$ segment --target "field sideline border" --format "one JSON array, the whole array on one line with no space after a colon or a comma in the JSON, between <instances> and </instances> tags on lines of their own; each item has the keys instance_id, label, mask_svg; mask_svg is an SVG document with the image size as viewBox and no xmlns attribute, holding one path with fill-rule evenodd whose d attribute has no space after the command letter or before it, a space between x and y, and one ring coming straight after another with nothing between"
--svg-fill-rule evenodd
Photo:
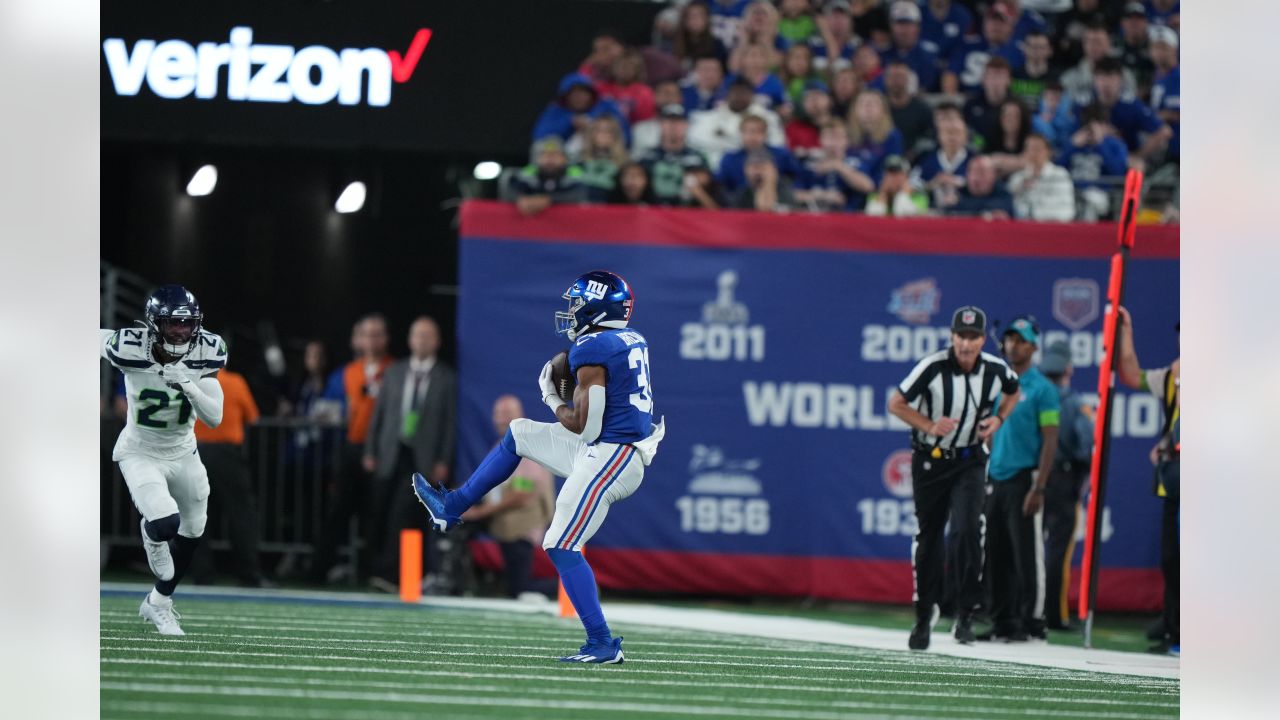
<instances>
[{"instance_id":1,"label":"field sideline border","mask_svg":"<svg viewBox=\"0 0 1280 720\"><path fill-rule=\"evenodd\" d=\"M709 609L668 607L642 603L606 602L605 613L612 623L655 626L788 641L811 642L879 650L904 651L908 629L892 630L803 618L768 616ZM987 661L1003 662L1089 672L1174 679L1180 678L1180 659L1143 653L1081 648L1040 643L1017 644L981 643L970 646L959 645L949 637L945 623L937 625L929 653ZM182 590L177 599L392 608L420 607L426 610L455 610L500 612L556 616L556 603L535 603L489 598L424 597L418 605L403 603L384 594L298 590L230 588L200 586ZM145 583L100 583L100 597L139 597L152 587Z\"/></svg>"}]
</instances>

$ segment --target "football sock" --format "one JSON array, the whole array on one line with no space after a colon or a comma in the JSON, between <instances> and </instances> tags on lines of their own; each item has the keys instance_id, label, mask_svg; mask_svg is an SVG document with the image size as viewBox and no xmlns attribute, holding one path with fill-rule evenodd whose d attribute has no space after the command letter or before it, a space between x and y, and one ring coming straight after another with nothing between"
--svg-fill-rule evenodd
<instances>
[{"instance_id":1,"label":"football sock","mask_svg":"<svg viewBox=\"0 0 1280 720\"><path fill-rule=\"evenodd\" d=\"M507 480L515 470L521 459L516 452L516 443L509 429L500 443L491 450L471 476L462 486L445 496L445 512L456 517L476 503L491 490Z\"/></svg>"},{"instance_id":2,"label":"football sock","mask_svg":"<svg viewBox=\"0 0 1280 720\"><path fill-rule=\"evenodd\" d=\"M190 538L178 533L171 542L171 550L174 566L174 573L172 579L159 581L155 585L155 589L160 595L171 596L191 564L195 551L200 542L200 538Z\"/></svg>"},{"instance_id":3,"label":"football sock","mask_svg":"<svg viewBox=\"0 0 1280 720\"><path fill-rule=\"evenodd\" d=\"M607 624L599 601L597 585L593 571L581 553L552 547L546 551L556 567L569 598L583 624L590 642L608 643L612 640L611 631Z\"/></svg>"}]
</instances>

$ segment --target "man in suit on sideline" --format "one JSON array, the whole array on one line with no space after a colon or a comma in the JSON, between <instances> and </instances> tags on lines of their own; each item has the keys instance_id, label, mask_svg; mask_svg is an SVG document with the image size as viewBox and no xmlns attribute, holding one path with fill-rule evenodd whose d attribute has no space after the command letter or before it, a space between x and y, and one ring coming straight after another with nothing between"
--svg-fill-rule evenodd
<instances>
[{"instance_id":1,"label":"man in suit on sideline","mask_svg":"<svg viewBox=\"0 0 1280 720\"><path fill-rule=\"evenodd\" d=\"M455 448L457 391L455 371L437 360L441 337L436 322L428 316L421 316L412 323L408 339L410 358L395 362L386 371L365 444L364 467L372 475L380 498L381 540L375 549L372 584L393 591L397 586L399 567L399 538L401 529L422 528L422 519L412 493L406 490L410 477L419 468L428 468L433 481L444 483L449 474ZM429 542L426 551L428 569L434 565L433 549Z\"/></svg>"}]
</instances>

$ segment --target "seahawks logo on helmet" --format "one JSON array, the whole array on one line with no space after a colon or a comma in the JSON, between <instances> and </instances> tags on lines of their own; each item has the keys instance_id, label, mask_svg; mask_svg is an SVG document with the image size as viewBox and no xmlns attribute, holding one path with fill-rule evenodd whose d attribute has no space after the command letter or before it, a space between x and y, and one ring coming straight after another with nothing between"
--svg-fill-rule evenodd
<instances>
[{"instance_id":1,"label":"seahawks logo on helmet","mask_svg":"<svg viewBox=\"0 0 1280 720\"><path fill-rule=\"evenodd\" d=\"M626 328L632 313L634 298L628 283L616 273L596 270L580 276L561 296L570 302L567 311L555 313L556 332L565 336L572 341L593 327Z\"/></svg>"},{"instance_id":2,"label":"seahawks logo on helmet","mask_svg":"<svg viewBox=\"0 0 1280 720\"><path fill-rule=\"evenodd\" d=\"M203 315L195 296L181 285L169 284L156 289L148 298L145 308L145 321L149 336L148 347L152 343L158 344L164 352L176 359L184 356L192 349L194 339L201 329Z\"/></svg>"}]
</instances>

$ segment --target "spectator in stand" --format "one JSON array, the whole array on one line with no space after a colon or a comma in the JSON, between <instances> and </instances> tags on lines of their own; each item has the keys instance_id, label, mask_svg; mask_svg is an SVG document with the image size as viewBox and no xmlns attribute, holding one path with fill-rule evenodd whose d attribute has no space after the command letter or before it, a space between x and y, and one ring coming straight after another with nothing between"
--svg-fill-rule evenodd
<instances>
[{"instance_id":1,"label":"spectator in stand","mask_svg":"<svg viewBox=\"0 0 1280 720\"><path fill-rule=\"evenodd\" d=\"M940 59L950 58L965 36L969 34L973 25L973 17L969 10L962 5L951 0L928 0L924 3L921 26L921 36L923 40L933 43Z\"/></svg>"},{"instance_id":2,"label":"spectator in stand","mask_svg":"<svg viewBox=\"0 0 1280 720\"><path fill-rule=\"evenodd\" d=\"M726 91L728 86L741 78L749 82L755 94L755 101L762 106L774 110L785 117L789 112L789 100L782 82L778 77L769 71L769 50L763 45L752 43L739 47L741 60L740 72L730 75L725 82Z\"/></svg>"},{"instance_id":3,"label":"spectator in stand","mask_svg":"<svg viewBox=\"0 0 1280 720\"><path fill-rule=\"evenodd\" d=\"M578 180L585 189L586 201L592 203L604 202L614 189L620 167L627 162L628 158L620 127L616 119L608 115L594 118L588 127L585 141L575 164L580 170Z\"/></svg>"},{"instance_id":4,"label":"spectator in stand","mask_svg":"<svg viewBox=\"0 0 1280 720\"><path fill-rule=\"evenodd\" d=\"M1074 6L1056 18L1053 40L1055 61L1058 70L1063 70L1079 63L1083 56L1082 44L1085 31L1088 27L1099 25L1106 28L1115 27L1119 20L1120 3L1100 0L1075 0Z\"/></svg>"},{"instance_id":5,"label":"spectator in stand","mask_svg":"<svg viewBox=\"0 0 1280 720\"><path fill-rule=\"evenodd\" d=\"M820 135L821 127L833 117L831 99L827 85L820 80L811 80L806 86L800 105L800 111L785 127L788 148L801 160L810 151L821 146Z\"/></svg>"},{"instance_id":6,"label":"spectator in stand","mask_svg":"<svg viewBox=\"0 0 1280 720\"><path fill-rule=\"evenodd\" d=\"M602 97L613 101L622 113L627 123L632 124L653 118L656 114L653 90L646 83L647 78L644 60L637 50L627 49L613 63L611 81L596 81L596 86Z\"/></svg>"},{"instance_id":7,"label":"spectator in stand","mask_svg":"<svg viewBox=\"0 0 1280 720\"><path fill-rule=\"evenodd\" d=\"M811 81L821 81L820 77L813 67L812 60L812 52L808 45L802 43L791 46L786 52L780 75L790 106L800 106L805 89Z\"/></svg>"},{"instance_id":8,"label":"spectator in stand","mask_svg":"<svg viewBox=\"0 0 1280 720\"><path fill-rule=\"evenodd\" d=\"M881 164L888 155L903 155L905 149L902 134L894 126L888 103L883 94L873 90L864 90L859 94L848 119L850 148L859 156L865 172L877 178L881 175Z\"/></svg>"},{"instance_id":9,"label":"spectator in stand","mask_svg":"<svg viewBox=\"0 0 1280 720\"><path fill-rule=\"evenodd\" d=\"M582 203L587 199L586 189L581 181L582 171L580 167L570 164L563 144L558 137L550 136L535 143L532 151L533 163L525 167L513 180L513 190L516 197L516 206L520 213L527 216L537 214L554 204Z\"/></svg>"},{"instance_id":10,"label":"spectator in stand","mask_svg":"<svg viewBox=\"0 0 1280 720\"><path fill-rule=\"evenodd\" d=\"M341 422L343 406L340 377L338 384L331 383L328 369L327 354L323 342L316 340L306 342L303 355L303 364L304 374L288 401L282 409L281 414L317 420L324 422Z\"/></svg>"},{"instance_id":11,"label":"spectator in stand","mask_svg":"<svg viewBox=\"0 0 1280 720\"><path fill-rule=\"evenodd\" d=\"M437 358L441 340L437 323L430 316L420 316L412 322L408 335L409 358L396 362L387 368L381 393L372 418L364 450L364 464L378 486L379 529L372 583L377 588L390 592L396 592L400 565L400 536L403 529L421 529L420 511L413 495L404 491L403 479L419 471L443 488L450 474L457 437L456 420L458 397L456 372ZM429 575L439 571L439 561L435 543L426 543L425 564Z\"/></svg>"},{"instance_id":12,"label":"spectator in stand","mask_svg":"<svg viewBox=\"0 0 1280 720\"><path fill-rule=\"evenodd\" d=\"M632 133L630 154L632 158L639 159L659 145L661 133L661 122L660 113L656 113L653 118L635 124L632 128ZM653 94L659 110L670 105L679 105L683 107L683 97L679 84L674 81L664 81L655 85Z\"/></svg>"},{"instance_id":13,"label":"spectator in stand","mask_svg":"<svg viewBox=\"0 0 1280 720\"><path fill-rule=\"evenodd\" d=\"M912 189L928 193L934 206L939 207L951 202L963 184L970 156L968 145L968 130L959 107L950 103L945 103L934 109L934 121L935 133L938 139L938 147L936 151L924 155L911 175Z\"/></svg>"},{"instance_id":14,"label":"spectator in stand","mask_svg":"<svg viewBox=\"0 0 1280 720\"><path fill-rule=\"evenodd\" d=\"M1022 167L1024 161L1023 154L1026 139L1031 131L1031 120L1029 110L1018 100L1010 97L999 107L999 121L995 135L986 147L986 152L994 164L1000 177L1005 177Z\"/></svg>"},{"instance_id":15,"label":"spectator in stand","mask_svg":"<svg viewBox=\"0 0 1280 720\"><path fill-rule=\"evenodd\" d=\"M746 9L737 30L737 35L730 48L728 67L731 72L747 73L744 50L749 46L758 46L764 50L763 67L765 71L781 64L782 54L788 47L788 42L778 34L779 15L773 4L767 0L754 0Z\"/></svg>"},{"instance_id":16,"label":"spectator in stand","mask_svg":"<svg viewBox=\"0 0 1280 720\"><path fill-rule=\"evenodd\" d=\"M1150 54L1149 25L1145 7L1139 2L1130 1L1125 4L1121 20L1121 30L1118 54L1121 64L1132 72L1136 82L1139 98L1149 98L1154 67Z\"/></svg>"},{"instance_id":17,"label":"spectator in stand","mask_svg":"<svg viewBox=\"0 0 1280 720\"><path fill-rule=\"evenodd\" d=\"M579 67L577 72L585 76L592 82L607 82L612 80L612 74L615 62L625 51L625 46L618 35L609 29L597 33L593 39L591 52Z\"/></svg>"},{"instance_id":18,"label":"spectator in stand","mask_svg":"<svg viewBox=\"0 0 1280 720\"><path fill-rule=\"evenodd\" d=\"M793 181L797 174L797 168L794 157L787 148L769 145L767 141L768 129L765 119L752 115L747 115L740 122L741 149L726 153L721 160L716 177L721 186L731 195L738 192L748 182L745 165L749 155L756 152L767 152L772 156L777 173Z\"/></svg>"},{"instance_id":19,"label":"spectator in stand","mask_svg":"<svg viewBox=\"0 0 1280 720\"><path fill-rule=\"evenodd\" d=\"M1053 164L1051 147L1048 139L1042 135L1033 133L1027 137L1024 152L1024 167L1013 174L1008 183L1009 190L1014 196L1014 215L1019 219L1066 222L1075 218L1074 188L1070 175L1065 168Z\"/></svg>"},{"instance_id":20,"label":"spectator in stand","mask_svg":"<svg viewBox=\"0 0 1280 720\"><path fill-rule=\"evenodd\" d=\"M713 110L693 113L690 119L689 144L706 156L713 169L717 169L724 153L741 148L741 129L742 118L752 115L764 119L768 129L768 145L785 145L785 136L776 113L753 103L754 89L749 81L740 79L728 86L725 98Z\"/></svg>"},{"instance_id":21,"label":"spectator in stand","mask_svg":"<svg viewBox=\"0 0 1280 720\"><path fill-rule=\"evenodd\" d=\"M825 3L823 13L817 20L818 34L808 41L813 54L813 62L816 69L831 76L838 70L851 66L854 54L861 44L859 38L853 34L853 25L849 2L845 0L830 0Z\"/></svg>"},{"instance_id":22,"label":"spectator in stand","mask_svg":"<svg viewBox=\"0 0 1280 720\"><path fill-rule=\"evenodd\" d=\"M1130 95L1123 94L1124 69L1116 58L1105 58L1097 63L1094 74L1094 88L1093 101L1107 110L1109 124L1124 142L1129 152L1144 160L1153 159L1163 151L1172 135L1172 129L1161 120L1150 107Z\"/></svg>"},{"instance_id":23,"label":"spectator in stand","mask_svg":"<svg viewBox=\"0 0 1280 720\"><path fill-rule=\"evenodd\" d=\"M1034 10L1021 7L1021 0L1000 0L1008 8L1010 15L1013 19L1013 40L1019 44L1029 33L1034 31L1045 32L1047 27L1044 17Z\"/></svg>"},{"instance_id":24,"label":"spectator in stand","mask_svg":"<svg viewBox=\"0 0 1280 720\"><path fill-rule=\"evenodd\" d=\"M812 36L817 33L817 25L814 19L812 6L810 0L781 0L779 7L778 33L789 45L793 46L797 44L806 45Z\"/></svg>"},{"instance_id":25,"label":"spectator in stand","mask_svg":"<svg viewBox=\"0 0 1280 720\"><path fill-rule=\"evenodd\" d=\"M881 77L883 70L880 58L880 54L872 45L862 45L854 54L852 66L862 86L879 89L882 84Z\"/></svg>"},{"instance_id":26,"label":"spectator in stand","mask_svg":"<svg viewBox=\"0 0 1280 720\"><path fill-rule=\"evenodd\" d=\"M836 119L830 119L821 127L821 149L809 154L803 164L796 187L795 199L798 204L819 212L846 212L862 210L866 203L866 194L875 190L875 179L864 170L861 158L849 148L848 131L845 124Z\"/></svg>"},{"instance_id":27,"label":"spectator in stand","mask_svg":"<svg viewBox=\"0 0 1280 720\"><path fill-rule=\"evenodd\" d=\"M678 205L682 203L686 171L692 168L706 167L706 161L700 153L688 146L687 139L689 124L683 106L677 103L670 103L660 108L660 144L640 158L651 178L654 196L659 204Z\"/></svg>"},{"instance_id":28,"label":"spectator in stand","mask_svg":"<svg viewBox=\"0 0 1280 720\"><path fill-rule=\"evenodd\" d=\"M905 217L922 216L928 213L928 198L923 194L912 189L909 180L910 166L904 158L894 155L884 161L884 170L878 191L868 196L865 211L866 215L881 217Z\"/></svg>"},{"instance_id":29,"label":"spectator in stand","mask_svg":"<svg viewBox=\"0 0 1280 720\"><path fill-rule=\"evenodd\" d=\"M937 47L931 42L921 40L921 14L920 7L909 0L896 0L892 5L890 11L892 46L881 54L881 64L887 66L890 62L897 61L905 63L915 72L920 87L927 91L935 91L938 87L938 62Z\"/></svg>"},{"instance_id":30,"label":"spectator in stand","mask_svg":"<svg viewBox=\"0 0 1280 720\"><path fill-rule=\"evenodd\" d=\"M529 459L522 457L511 477L486 495L481 502L465 511L460 519L467 523L486 523L488 532L498 544L503 558L503 572L509 597L517 598L526 593L535 593L549 598L556 597L556 582L550 579L536 580L532 577L535 542L539 548L553 516L555 483L548 469ZM523 406L514 395L503 395L494 403L492 421L497 437L504 437L512 421L523 416Z\"/></svg>"},{"instance_id":31,"label":"spectator in stand","mask_svg":"<svg viewBox=\"0 0 1280 720\"><path fill-rule=\"evenodd\" d=\"M901 132L907 157L914 158L920 151L922 145L928 142L932 133L932 112L928 104L917 96L917 80L906 63L894 62L889 64L884 73L885 92L894 126Z\"/></svg>"},{"instance_id":32,"label":"spectator in stand","mask_svg":"<svg viewBox=\"0 0 1280 720\"><path fill-rule=\"evenodd\" d=\"M1044 92L1037 105L1037 110L1031 120L1033 130L1045 136L1055 150L1065 147L1076 125L1075 110L1070 101L1066 96L1059 81L1052 81L1046 85Z\"/></svg>"},{"instance_id":33,"label":"spectator in stand","mask_svg":"<svg viewBox=\"0 0 1280 720\"><path fill-rule=\"evenodd\" d=\"M645 166L638 162L627 162L619 171L618 183L607 199L608 204L637 205L658 205L657 199L654 194L649 173Z\"/></svg>"},{"instance_id":34,"label":"spectator in stand","mask_svg":"<svg viewBox=\"0 0 1280 720\"><path fill-rule=\"evenodd\" d=\"M728 49L738 37L738 28L747 7L751 4L753 0L709 0L708 6L711 14L711 29L714 36Z\"/></svg>"},{"instance_id":35,"label":"spectator in stand","mask_svg":"<svg viewBox=\"0 0 1280 720\"><path fill-rule=\"evenodd\" d=\"M994 144L1000 125L1000 108L1010 97L1009 90L1011 79L1010 65L1002 58L997 56L991 58L986 64L982 73L981 92L967 101L963 108L965 120L974 134L973 141L976 147L984 150Z\"/></svg>"},{"instance_id":36,"label":"spectator in stand","mask_svg":"<svg viewBox=\"0 0 1280 720\"><path fill-rule=\"evenodd\" d=\"M709 168L704 166L687 169L684 177L685 187L688 192L687 197L683 198L683 204L688 207L707 209L718 209L726 205L723 191L719 186Z\"/></svg>"},{"instance_id":37,"label":"spectator in stand","mask_svg":"<svg viewBox=\"0 0 1280 720\"><path fill-rule=\"evenodd\" d=\"M577 132L584 130L591 119L606 114L616 117L623 124L624 136L628 131L624 114L612 101L600 98L598 91L587 76L579 73L563 76L559 84L557 98L545 108L535 125L532 136L535 141L551 136L567 141Z\"/></svg>"},{"instance_id":38,"label":"spectator in stand","mask_svg":"<svg viewBox=\"0 0 1280 720\"><path fill-rule=\"evenodd\" d=\"M1002 57L1010 68L1021 67L1025 61L1017 40L1014 39L1014 14L1006 2L996 2L991 4L983 15L981 36L965 38L949 59L948 68L941 80L941 91L953 95L961 92L972 94L979 92L986 65L992 57Z\"/></svg>"},{"instance_id":39,"label":"spectator in stand","mask_svg":"<svg viewBox=\"0 0 1280 720\"><path fill-rule=\"evenodd\" d=\"M1128 168L1128 152L1124 142L1117 137L1115 131L1108 122L1109 111L1101 105L1095 104L1086 108L1081 115L1081 127L1070 137L1070 143L1058 160L1058 164L1068 168L1081 197L1080 218L1087 221L1094 221L1106 216L1110 209L1110 198L1105 188L1117 186ZM1110 182L1104 183L1104 177Z\"/></svg>"},{"instance_id":40,"label":"spectator in stand","mask_svg":"<svg viewBox=\"0 0 1280 720\"><path fill-rule=\"evenodd\" d=\"M393 363L388 351L388 337L385 317L379 314L369 314L358 322L359 342L352 342L358 356L341 370L347 410L347 441L343 453L343 468L337 473L337 485L317 548L312 570L313 581L334 582L342 578L344 568L334 566L337 547L348 538L350 518L357 518L362 546L358 553L357 567L366 572L377 529L374 519L374 499L368 469L363 462L365 444L385 371Z\"/></svg>"},{"instance_id":41,"label":"spectator in stand","mask_svg":"<svg viewBox=\"0 0 1280 720\"><path fill-rule=\"evenodd\" d=\"M1151 48L1155 71L1154 82L1151 94L1151 106L1161 120L1170 127L1171 133L1165 157L1174 164L1180 162L1180 73L1178 53L1179 39L1175 31L1165 26L1152 26Z\"/></svg>"},{"instance_id":42,"label":"spectator in stand","mask_svg":"<svg viewBox=\"0 0 1280 720\"><path fill-rule=\"evenodd\" d=\"M850 66L836 71L833 75L831 88L832 104L832 114L839 117L847 117L858 94L862 88L862 83L855 69ZM871 52L872 56L878 60L878 56Z\"/></svg>"},{"instance_id":43,"label":"spectator in stand","mask_svg":"<svg viewBox=\"0 0 1280 720\"><path fill-rule=\"evenodd\" d=\"M1059 74L1052 66L1052 44L1045 32L1031 31L1023 41L1024 62L1022 66L1014 68L1010 90L1013 95L1029 106L1034 106L1042 95L1047 84L1058 80Z\"/></svg>"},{"instance_id":44,"label":"spectator in stand","mask_svg":"<svg viewBox=\"0 0 1280 720\"><path fill-rule=\"evenodd\" d=\"M728 53L726 46L712 34L710 12L706 3L701 0L694 0L681 8L679 24L673 42L673 53L686 71L694 71L699 60L703 58L714 58L722 63L727 59ZM718 87L718 81L713 87Z\"/></svg>"},{"instance_id":45,"label":"spectator in stand","mask_svg":"<svg viewBox=\"0 0 1280 720\"><path fill-rule=\"evenodd\" d=\"M853 33L864 41L878 52L891 48L891 33L888 8L889 4L888 0L850 0L850 10L853 26Z\"/></svg>"},{"instance_id":46,"label":"spectator in stand","mask_svg":"<svg viewBox=\"0 0 1280 720\"><path fill-rule=\"evenodd\" d=\"M744 172L745 182L737 191L732 207L768 212L784 211L790 208L794 201L792 195L792 182L790 178L782 176L775 162L775 156L766 149L758 149L751 152L745 159Z\"/></svg>"},{"instance_id":47,"label":"spectator in stand","mask_svg":"<svg viewBox=\"0 0 1280 720\"><path fill-rule=\"evenodd\" d=\"M1075 106L1080 107L1086 106L1091 102L1094 88L1094 68L1102 60L1114 57L1110 34L1106 25L1094 24L1086 28L1082 42L1083 56L1078 65L1062 73L1061 80L1064 90ZM1124 69L1123 94L1128 95L1135 95L1137 87L1132 71Z\"/></svg>"},{"instance_id":48,"label":"spectator in stand","mask_svg":"<svg viewBox=\"0 0 1280 720\"><path fill-rule=\"evenodd\" d=\"M240 585L250 587L267 587L272 585L262 575L259 561L260 527L256 495L244 445L246 425L257 423L259 411L243 375L224 368L215 375L224 395L222 422L215 428L211 428L197 417L194 428L199 454L207 470L212 491L209 495L212 520L207 526L213 530L221 530L220 518L226 517L229 542L234 560L234 572ZM204 543L197 551L207 555L210 546Z\"/></svg>"},{"instance_id":49,"label":"spectator in stand","mask_svg":"<svg viewBox=\"0 0 1280 720\"><path fill-rule=\"evenodd\" d=\"M1146 0L1149 20L1154 25L1167 26L1175 31L1179 31L1180 21L1180 0Z\"/></svg>"},{"instance_id":50,"label":"spectator in stand","mask_svg":"<svg viewBox=\"0 0 1280 720\"><path fill-rule=\"evenodd\" d=\"M978 155L968 163L965 186L958 192L955 202L942 208L945 215L980 217L985 220L1009 220L1014 213L1012 196L1006 189L998 185L996 167L989 157Z\"/></svg>"},{"instance_id":51,"label":"spectator in stand","mask_svg":"<svg viewBox=\"0 0 1280 720\"><path fill-rule=\"evenodd\" d=\"M711 110L723 96L724 71L722 62L716 57L699 57L695 60L691 77L682 84L682 101L688 113Z\"/></svg>"}]
</instances>

